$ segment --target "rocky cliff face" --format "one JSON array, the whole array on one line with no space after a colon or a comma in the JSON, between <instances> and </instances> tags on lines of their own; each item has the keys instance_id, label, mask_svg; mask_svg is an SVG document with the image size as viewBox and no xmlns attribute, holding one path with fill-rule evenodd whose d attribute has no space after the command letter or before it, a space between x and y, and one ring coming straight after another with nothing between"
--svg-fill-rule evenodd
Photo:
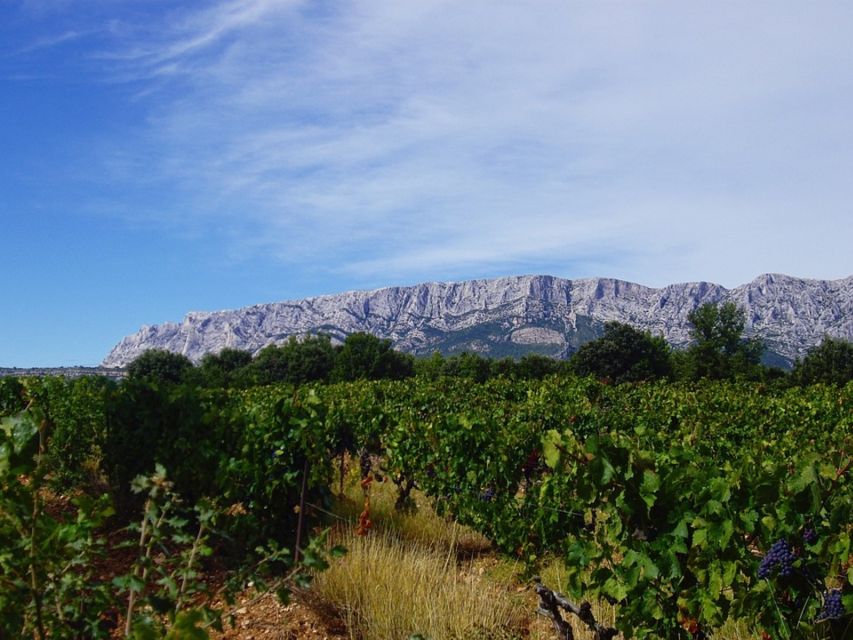
<instances>
[{"instance_id":1,"label":"rocky cliff face","mask_svg":"<svg viewBox=\"0 0 853 640\"><path fill-rule=\"evenodd\" d=\"M159 348L181 353L197 362L204 354L228 347L253 351L296 335L325 333L340 341L351 332L364 331L392 340L397 349L417 354L455 353L467 350L497 357L535 352L566 358L581 344L600 335L604 323L613 319L663 336L677 348L689 343L688 313L703 303L733 301L745 309L748 335L762 336L769 350L790 362L829 335L853 341L853 276L835 281L806 280L770 273L731 290L706 282L677 284L657 289L619 280L601 278L568 280L547 276L524 276L450 283L426 283L410 287L395 287L251 306L240 310L189 313L182 322L143 327L139 332L123 339L102 362L105 367L123 367L148 348Z\"/></svg>"}]
</instances>

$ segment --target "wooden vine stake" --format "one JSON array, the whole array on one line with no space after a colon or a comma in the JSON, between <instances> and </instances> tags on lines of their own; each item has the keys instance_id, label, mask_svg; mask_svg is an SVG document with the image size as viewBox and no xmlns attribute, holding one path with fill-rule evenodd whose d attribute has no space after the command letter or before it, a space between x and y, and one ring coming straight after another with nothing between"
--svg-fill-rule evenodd
<instances>
[{"instance_id":1,"label":"wooden vine stake","mask_svg":"<svg viewBox=\"0 0 853 640\"><path fill-rule=\"evenodd\" d=\"M310 469L307 455L303 467L302 479L300 495L300 501L297 509L298 515L296 537L294 552L294 563L298 563L301 551L300 551L304 517L305 501L308 477Z\"/></svg>"},{"instance_id":2,"label":"wooden vine stake","mask_svg":"<svg viewBox=\"0 0 853 640\"><path fill-rule=\"evenodd\" d=\"M345 473L346 475L345 456L346 452L342 451L340 455L339 480L339 497L343 498L345 494L344 491Z\"/></svg>"},{"instance_id":3,"label":"wooden vine stake","mask_svg":"<svg viewBox=\"0 0 853 640\"><path fill-rule=\"evenodd\" d=\"M560 640L575 640L574 633L570 625L561 615L560 608L577 616L594 634L594 640L610 640L619 634L616 629L599 624L592 613L590 603L585 601L579 606L575 605L560 594L549 589L542 584L540 576L534 576L535 590L540 600L537 613L551 619L555 631Z\"/></svg>"},{"instance_id":4,"label":"wooden vine stake","mask_svg":"<svg viewBox=\"0 0 853 640\"><path fill-rule=\"evenodd\" d=\"M365 536L372 526L370 518L370 488L373 478L371 471L371 463L369 455L365 449L360 456L361 476L361 485L364 496L364 501L363 510L360 515L358 525L356 529L356 534L360 536Z\"/></svg>"}]
</instances>

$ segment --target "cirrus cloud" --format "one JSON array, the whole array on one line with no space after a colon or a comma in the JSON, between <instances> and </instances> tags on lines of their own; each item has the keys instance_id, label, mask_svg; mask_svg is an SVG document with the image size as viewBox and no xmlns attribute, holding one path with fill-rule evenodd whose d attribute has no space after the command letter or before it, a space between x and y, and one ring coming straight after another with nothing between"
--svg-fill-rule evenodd
<instances>
[{"instance_id":1,"label":"cirrus cloud","mask_svg":"<svg viewBox=\"0 0 853 640\"><path fill-rule=\"evenodd\" d=\"M131 216L152 216L172 225L224 229L234 255L270 254L296 269L321 269L348 282L375 284L549 269L565 276L611 275L658 285L675 280L710 279L733 286L769 270L821 278L850 274L853 137L849 116L853 101L853 72L849 66L853 9L847 3L643 3L539 1L518 3L364 0L344 4L290 0L228 1L193 4L168 3L141 25L115 19L110 47L97 55L102 77L133 87L146 115L125 141L100 147L112 181L146 181L164 193L162 206L131 208Z\"/></svg>"}]
</instances>

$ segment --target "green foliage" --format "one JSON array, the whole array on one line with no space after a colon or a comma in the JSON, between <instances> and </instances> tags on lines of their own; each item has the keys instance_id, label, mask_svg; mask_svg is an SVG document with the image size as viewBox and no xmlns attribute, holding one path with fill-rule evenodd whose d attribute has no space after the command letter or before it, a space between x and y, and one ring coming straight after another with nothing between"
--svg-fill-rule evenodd
<instances>
[{"instance_id":1,"label":"green foliage","mask_svg":"<svg viewBox=\"0 0 853 640\"><path fill-rule=\"evenodd\" d=\"M463 353L452 356L446 359L444 369L444 375L457 378L467 378L478 383L482 383L489 379L491 375L491 361L487 358L477 354L468 352Z\"/></svg>"},{"instance_id":2,"label":"green foliage","mask_svg":"<svg viewBox=\"0 0 853 640\"><path fill-rule=\"evenodd\" d=\"M0 610L16 630L37 628L38 593L56 599L51 569L39 574L37 590L30 586L26 550L57 539L48 529L28 534L34 496L19 476L31 475L43 484L49 470L50 439L68 407L79 406L84 415L102 397L107 431L103 459L115 486L142 470L148 481L136 484L142 502L166 482L154 463L174 464L174 488L185 487L192 500L215 495L233 516L215 523L233 538L247 542L272 536L284 544L295 538L299 500L304 480L308 504L321 504L333 482L337 455L365 451L381 456L381 472L403 488L415 484L434 500L437 510L485 533L499 549L534 565L544 554L563 553L569 571L562 589L583 598L602 597L617 604L617 624L627 637L690 638L697 629L710 634L729 617L742 619L776 637L842 637L853 606L853 573L850 569L853 498L853 384L783 389L762 383L703 381L690 384L605 385L592 379L550 376L540 381L498 378L479 384L470 377L437 376L295 388L281 385L226 391L129 381L100 395L81 386L81 404L68 403L77 391L56 381L33 382L23 399L39 401L38 416L6 421L0 445L1 511L17 514L21 528L0 517L0 534L13 553L1 553ZM206 546L202 515L173 504L144 505L148 532L157 524L174 549L175 563L154 567L145 559L138 565L150 573L128 577L118 586L136 593L150 622L138 621L139 637L185 627L188 637L203 625L195 615L173 616L181 589L176 572ZM792 548L791 574L758 572L770 547L781 540ZM845 611L834 617L821 618L824 607L837 596ZM719 342L721 354L737 353L738 341ZM305 562L322 568L324 559L306 552ZM805 530L814 530L817 541L806 541ZM2 582L16 572L23 580ZM26 472L35 459L39 473Z\"/></svg>"},{"instance_id":3,"label":"green foliage","mask_svg":"<svg viewBox=\"0 0 853 640\"><path fill-rule=\"evenodd\" d=\"M671 377L672 373L672 366L669 347L663 338L653 336L648 332L642 332L628 325L616 322L610 322L605 325L604 335L583 345L571 358L570 365L574 372L582 376L591 375L614 383L633 382Z\"/></svg>"},{"instance_id":4,"label":"green foliage","mask_svg":"<svg viewBox=\"0 0 853 640\"><path fill-rule=\"evenodd\" d=\"M136 476L149 474L157 461L169 468L177 492L192 502L218 493L217 478L223 458L228 458L236 444L235 425L228 419L229 397L222 391L206 391L190 385L157 385L144 380L128 379L110 395L105 411L106 435L104 446L104 469L120 512L136 511L141 505L128 488Z\"/></svg>"},{"instance_id":5,"label":"green foliage","mask_svg":"<svg viewBox=\"0 0 853 640\"><path fill-rule=\"evenodd\" d=\"M335 361L335 352L329 337L325 335L308 336L300 340L292 337L283 345L271 345L264 348L257 354L247 371L250 380L255 384L285 383L299 385L314 382L325 382L329 381Z\"/></svg>"},{"instance_id":6,"label":"green foliage","mask_svg":"<svg viewBox=\"0 0 853 640\"><path fill-rule=\"evenodd\" d=\"M424 380L434 381L444 376L445 360L441 353L436 351L427 357L419 357L414 360L414 371L416 376Z\"/></svg>"},{"instance_id":7,"label":"green foliage","mask_svg":"<svg viewBox=\"0 0 853 640\"><path fill-rule=\"evenodd\" d=\"M198 376L203 386L225 388L243 386L247 384L247 369L252 362L252 355L248 351L226 348L216 354L209 353L203 356L198 368Z\"/></svg>"},{"instance_id":8,"label":"green foliage","mask_svg":"<svg viewBox=\"0 0 853 640\"><path fill-rule=\"evenodd\" d=\"M839 394L817 386L806 391L771 390L765 386L707 383L689 388L659 384L613 387L585 381L551 379L535 384L496 380L483 385L447 378L429 383L421 381L383 385L381 405L349 403L356 424L382 415L379 432L388 473L412 478L435 502L437 509L486 534L498 548L533 563L543 554L563 551L570 574L565 589L582 598L606 597L617 604L617 624L627 637L690 638L696 629L710 633L731 616L746 620L775 637L799 637L850 622L849 610L842 622L819 622L818 609L829 589L840 588L848 599L853 583L843 569L849 559L853 497L849 475L853 425L853 385ZM811 591L786 582L787 597L757 576L762 553L781 536L795 541L806 525L817 528L825 542L801 555L796 568L817 568L819 580L811 582ZM805 609L786 604L785 597L811 602ZM330 402L344 387L329 388ZM370 398L369 387L364 388L363 402Z\"/></svg>"},{"instance_id":9,"label":"green foliage","mask_svg":"<svg viewBox=\"0 0 853 640\"><path fill-rule=\"evenodd\" d=\"M45 514L43 492L47 473L46 448L50 424L36 404L30 403L28 410L11 417L4 418L0 424L0 638L62 638L75 639L108 637L110 628L101 614L113 602L109 589L95 579L93 562L103 551L103 542L94 533L111 511L104 501L81 498L76 501L77 518L63 521Z\"/></svg>"},{"instance_id":10,"label":"green foliage","mask_svg":"<svg viewBox=\"0 0 853 640\"><path fill-rule=\"evenodd\" d=\"M302 480L307 470L306 487L308 501L320 501L330 482L332 471L332 452L336 451L336 431L326 427L326 407L312 388L305 388L297 392L287 387L265 387L249 391L238 397L234 416L240 423L239 432L234 434L235 448L227 453L222 451L217 479L217 495L231 504L242 504L248 513L235 524L235 535L250 541L259 537L291 540L295 537Z\"/></svg>"},{"instance_id":11,"label":"green foliage","mask_svg":"<svg viewBox=\"0 0 853 640\"><path fill-rule=\"evenodd\" d=\"M336 354L332 377L334 381L351 381L365 379L371 380L388 379L402 379L414 375L414 358L410 355L393 350L391 341L380 339L368 333L359 332L348 335Z\"/></svg>"},{"instance_id":12,"label":"green foliage","mask_svg":"<svg viewBox=\"0 0 853 640\"><path fill-rule=\"evenodd\" d=\"M516 362L510 358L506 358L499 360L493 360L475 353L465 351L445 358L441 353L436 352L427 358L419 358L415 360L414 367L415 374L422 379L435 381L445 377L466 378L481 383L496 375L504 375L510 378L515 371Z\"/></svg>"},{"instance_id":13,"label":"green foliage","mask_svg":"<svg viewBox=\"0 0 853 640\"><path fill-rule=\"evenodd\" d=\"M760 376L760 362L764 347L759 338L745 339L743 335L745 324L745 312L731 301L718 306L711 303L703 304L688 315L688 320L692 326L691 333L693 343L687 350L680 362L681 366L680 377L695 380L704 378L715 379L728 379L739 378L754 379Z\"/></svg>"},{"instance_id":14,"label":"green foliage","mask_svg":"<svg viewBox=\"0 0 853 640\"><path fill-rule=\"evenodd\" d=\"M130 363L127 367L127 379L134 381L143 381L158 384L179 384L186 381L192 376L194 369L192 362L184 355L161 349L148 349Z\"/></svg>"},{"instance_id":15,"label":"green foliage","mask_svg":"<svg viewBox=\"0 0 853 640\"><path fill-rule=\"evenodd\" d=\"M199 580L198 566L202 558L211 554L213 549L208 545L208 537L215 512L211 506L203 502L196 505L192 519L188 517L162 466L158 464L151 476L139 476L132 482L132 491L145 497L142 520L139 524L128 526L129 537L126 546L136 548L137 556L128 574L114 578L112 583L119 593L126 593L125 635L129 637L154 638L168 637L207 638L206 632L197 624L218 621L218 612L206 607L186 611L191 599L206 592L207 586ZM188 531L192 524L197 531Z\"/></svg>"},{"instance_id":16,"label":"green foliage","mask_svg":"<svg viewBox=\"0 0 853 640\"><path fill-rule=\"evenodd\" d=\"M0 416L6 416L18 413L23 410L25 406L24 397L24 387L22 381L15 377L0 377Z\"/></svg>"},{"instance_id":17,"label":"green foliage","mask_svg":"<svg viewBox=\"0 0 853 640\"><path fill-rule=\"evenodd\" d=\"M520 379L529 380L540 380L550 375L556 374L565 371L565 363L550 357L538 354L532 353L523 356L515 365L511 371L512 376ZM493 362L492 373L496 373L496 365L501 361Z\"/></svg>"},{"instance_id":18,"label":"green foliage","mask_svg":"<svg viewBox=\"0 0 853 640\"><path fill-rule=\"evenodd\" d=\"M501 377L509 379L538 380L550 375L567 372L566 362L535 353L526 354L519 361L509 357L498 359L491 359L475 353L465 352L445 358L437 352L426 358L415 359L415 374L421 379L433 381L443 377L466 378L479 383L492 379Z\"/></svg>"},{"instance_id":19,"label":"green foliage","mask_svg":"<svg viewBox=\"0 0 853 640\"><path fill-rule=\"evenodd\" d=\"M234 515L204 500L188 510L176 493L162 466L158 464L153 474L134 478L133 490L146 498L141 521L128 527L129 537L127 545L136 549L137 555L129 573L113 579L112 586L126 597L125 634L128 638L175 640L207 640L207 628L223 629L223 621L230 613L213 604L218 598L233 606L236 594L250 581L259 592L274 591L281 600L287 599L292 582L304 587L310 583L311 573L328 569L328 554L339 555L345 551L340 546L327 551L325 533L313 537L300 552L299 564L295 565L290 551L274 542L255 548L252 561L231 574L219 590L213 593L201 579L201 565L214 551L211 541L221 523Z\"/></svg>"},{"instance_id":20,"label":"green foliage","mask_svg":"<svg viewBox=\"0 0 853 640\"><path fill-rule=\"evenodd\" d=\"M833 338L826 336L820 345L810 350L806 357L796 362L791 376L795 382L802 385L821 383L828 384L843 385L853 380L853 343L840 339Z\"/></svg>"},{"instance_id":21,"label":"green foliage","mask_svg":"<svg viewBox=\"0 0 853 640\"><path fill-rule=\"evenodd\" d=\"M53 429L48 446L48 453L51 471L51 484L57 488L94 485L99 482L98 472L103 456L103 448L106 436L106 423L105 410L107 399L116 387L115 383L104 377L83 377L75 379L57 379L49 389L45 404Z\"/></svg>"},{"instance_id":22,"label":"green foliage","mask_svg":"<svg viewBox=\"0 0 853 640\"><path fill-rule=\"evenodd\" d=\"M127 528L127 546L137 549L137 557L129 573L106 581L95 574L95 560L105 552L105 541L98 531L112 511L103 495L98 501L83 497L75 500L76 514L56 517L45 510L45 481L49 471L46 455L52 424L41 404L46 396L41 381L32 380L25 389L26 411L0 420L0 638L66 639L81 640L114 637L119 594L126 596L124 637L140 639L207 639L209 627L221 629L226 611L209 606L216 597L233 604L233 595L250 580L258 590L271 590L285 598L292 581L306 586L311 576L304 571L320 571L328 567L325 536L315 536L301 551L299 565L294 567L290 551L274 542L255 548L254 561L234 573L221 590L211 594L201 580L201 564L214 550L209 541L220 523L235 516L233 508L222 509L204 500L187 509L159 463L151 475L135 477L131 488L144 499L142 521ZM328 553L339 555L343 549L335 548Z\"/></svg>"},{"instance_id":23,"label":"green foliage","mask_svg":"<svg viewBox=\"0 0 853 640\"><path fill-rule=\"evenodd\" d=\"M340 440L348 437L345 430L326 426L326 404L319 401L316 392L306 386L295 392L291 387L259 387L242 391L205 390L186 385L164 387L128 380L109 397L106 408L107 433L104 448L104 467L119 511L126 515L141 508L141 500L127 488L136 476L150 474L157 462L168 468L176 492L192 503L211 496L240 507L246 514L229 522L232 537L244 549L269 536L289 542L294 538L297 518L295 514L306 464L311 476L307 487L311 501L321 499L330 479L333 455L341 450Z\"/></svg>"},{"instance_id":24,"label":"green foliage","mask_svg":"<svg viewBox=\"0 0 853 640\"><path fill-rule=\"evenodd\" d=\"M36 401L49 433L45 457L45 468L49 471L51 484L58 487L79 486L96 483L105 435L105 420L104 411L108 396L116 384L106 378L90 376L73 379L51 376L42 378L29 377L21 381L10 379L14 384L7 384L9 413L15 413L23 410L27 402Z\"/></svg>"}]
</instances>

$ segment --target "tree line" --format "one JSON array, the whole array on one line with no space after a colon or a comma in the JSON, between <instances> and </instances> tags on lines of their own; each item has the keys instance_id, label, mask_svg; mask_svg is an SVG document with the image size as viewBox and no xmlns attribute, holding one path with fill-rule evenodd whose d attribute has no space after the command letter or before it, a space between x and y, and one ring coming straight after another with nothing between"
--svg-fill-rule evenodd
<instances>
[{"instance_id":1,"label":"tree line","mask_svg":"<svg viewBox=\"0 0 853 640\"><path fill-rule=\"evenodd\" d=\"M533 353L516 360L511 358L495 359L469 352L448 356L437 353L421 359L394 349L391 341L361 332L348 335L341 345L333 345L330 337L322 334L268 346L255 353L231 348L205 355L196 366L185 356L162 350L147 350L127 367L129 379L191 384L212 388L242 388L279 383L298 385L316 382L332 383L359 380L397 380L415 376L433 380L445 377L469 378L480 383L495 377L532 380L555 374L590 376L614 384L662 379L673 381L720 380L745 380L801 385L819 383L844 384L853 379L853 343L828 336L803 358L796 361L790 373L761 363L765 348L761 339L745 336L745 311L729 301L721 305L703 304L688 315L691 343L685 350L673 349L663 338L624 323L607 322L602 336L582 345L567 361Z\"/></svg>"}]
</instances>

